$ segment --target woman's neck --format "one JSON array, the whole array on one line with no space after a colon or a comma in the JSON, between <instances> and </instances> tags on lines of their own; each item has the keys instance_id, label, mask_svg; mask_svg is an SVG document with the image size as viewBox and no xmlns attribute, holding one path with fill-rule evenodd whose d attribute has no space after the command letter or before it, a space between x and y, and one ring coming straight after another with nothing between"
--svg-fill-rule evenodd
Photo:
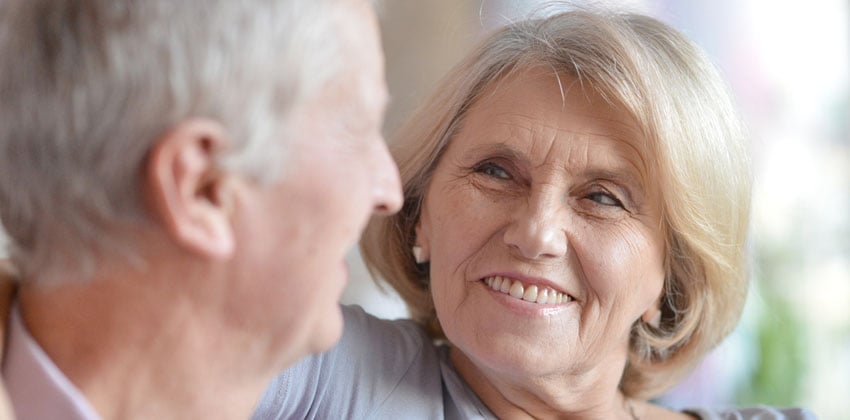
<instances>
[{"instance_id":1,"label":"woman's neck","mask_svg":"<svg viewBox=\"0 0 850 420\"><path fill-rule=\"evenodd\" d=\"M513 377L507 378L497 373L481 369L459 349L453 347L451 351L451 359L456 369L482 401L498 418L515 419L533 418L600 419L598 418L633 420L631 413L634 405L627 401L618 389L619 379L622 374L622 368L617 373L614 368L603 371L586 372L581 375L553 375L545 378L537 377L531 378ZM624 360L611 360L604 366L624 366Z\"/></svg>"}]
</instances>

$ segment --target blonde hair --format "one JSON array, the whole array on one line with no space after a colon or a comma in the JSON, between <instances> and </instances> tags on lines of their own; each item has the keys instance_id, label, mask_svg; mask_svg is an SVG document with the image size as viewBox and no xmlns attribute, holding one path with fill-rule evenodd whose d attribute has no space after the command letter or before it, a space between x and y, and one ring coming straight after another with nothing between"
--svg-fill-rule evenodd
<instances>
[{"instance_id":1,"label":"blonde hair","mask_svg":"<svg viewBox=\"0 0 850 420\"><path fill-rule=\"evenodd\" d=\"M656 327L637 321L632 329L629 359L619 386L627 396L641 398L656 396L674 384L735 327L745 300L748 274L745 245L750 203L750 176L745 134L728 90L720 75L700 49L675 30L653 18L635 14L592 10L572 10L541 19L532 19L508 25L485 40L444 79L434 95L412 117L390 146L399 167L403 184L405 203L402 211L392 217L372 220L360 245L369 270L389 283L406 302L413 318L426 327L435 338L443 338L430 294L427 265L417 265L410 254L423 196L440 156L462 123L467 110L488 87L512 71L546 65L595 90L607 101L628 111L643 130L648 156L662 192L663 231L666 243L665 277L661 324Z\"/></svg>"}]
</instances>

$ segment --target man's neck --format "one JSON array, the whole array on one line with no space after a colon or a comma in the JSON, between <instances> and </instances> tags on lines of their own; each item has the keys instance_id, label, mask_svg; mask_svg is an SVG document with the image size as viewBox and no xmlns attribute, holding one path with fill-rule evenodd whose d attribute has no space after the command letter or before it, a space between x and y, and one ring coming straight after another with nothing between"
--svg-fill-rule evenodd
<instances>
[{"instance_id":1,"label":"man's neck","mask_svg":"<svg viewBox=\"0 0 850 420\"><path fill-rule=\"evenodd\" d=\"M239 334L230 335L216 320L209 317L210 308L200 305L187 294L165 291L146 278L99 279L45 290L24 286L20 293L21 311L24 322L33 337L56 365L85 396L103 418L247 418L265 386L275 373L274 368L253 364L250 349L249 342L239 339Z\"/></svg>"}]
</instances>

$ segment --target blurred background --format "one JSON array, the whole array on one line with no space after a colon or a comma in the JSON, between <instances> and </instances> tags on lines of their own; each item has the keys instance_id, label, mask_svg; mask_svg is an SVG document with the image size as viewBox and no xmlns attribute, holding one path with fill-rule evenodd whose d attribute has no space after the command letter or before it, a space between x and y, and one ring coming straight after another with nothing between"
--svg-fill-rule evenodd
<instances>
[{"instance_id":1,"label":"blurred background","mask_svg":"<svg viewBox=\"0 0 850 420\"><path fill-rule=\"evenodd\" d=\"M653 15L679 29L703 47L724 72L737 96L741 110L751 129L755 179L752 239L753 281L741 326L682 384L660 400L671 407L762 404L809 407L822 419L846 419L850 413L850 244L850 0L813 0L806 2L755 0L632 0L613 3ZM432 90L441 76L490 30L535 11L548 2L529 0L385 0L382 21L388 81L392 98L385 127L388 139L405 118ZM377 316L392 318L407 316L404 306L395 295L379 291L366 273L356 251L350 257L352 279L342 301L359 304ZM5 254L3 236L0 232L0 255Z\"/></svg>"},{"instance_id":2,"label":"blurred background","mask_svg":"<svg viewBox=\"0 0 850 420\"><path fill-rule=\"evenodd\" d=\"M728 79L750 130L755 179L752 235L753 281L742 322L736 331L685 381L660 400L671 407L767 404L810 407L821 419L847 419L850 414L850 0L815 0L804 2L757 0L631 0L607 2L650 14L679 29L706 50ZM478 40L497 27L537 11L554 2L529 0L384 0L382 22L391 100L385 127L389 142L393 132L430 93L438 81ZM353 277L343 301L362 305L369 312L387 318L405 317L405 307L396 296L378 291L355 253L349 256Z\"/></svg>"}]
</instances>

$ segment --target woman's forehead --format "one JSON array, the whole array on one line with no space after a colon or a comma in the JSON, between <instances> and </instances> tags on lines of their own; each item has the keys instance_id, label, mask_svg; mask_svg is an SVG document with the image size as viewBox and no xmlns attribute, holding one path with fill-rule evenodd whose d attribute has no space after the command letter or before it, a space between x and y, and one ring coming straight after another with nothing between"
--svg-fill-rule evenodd
<instances>
[{"instance_id":1,"label":"woman's forehead","mask_svg":"<svg viewBox=\"0 0 850 420\"><path fill-rule=\"evenodd\" d=\"M638 125L628 112L612 104L590 87L568 76L559 75L549 68L537 68L512 73L486 87L482 94L469 110L459 134L455 140L466 142L474 150L480 151L489 148L514 149L514 153L537 154L559 151L570 155L562 157L577 163L579 158L594 159L623 159L635 167L642 176L647 172L646 166L648 154L646 138Z\"/></svg>"}]
</instances>

